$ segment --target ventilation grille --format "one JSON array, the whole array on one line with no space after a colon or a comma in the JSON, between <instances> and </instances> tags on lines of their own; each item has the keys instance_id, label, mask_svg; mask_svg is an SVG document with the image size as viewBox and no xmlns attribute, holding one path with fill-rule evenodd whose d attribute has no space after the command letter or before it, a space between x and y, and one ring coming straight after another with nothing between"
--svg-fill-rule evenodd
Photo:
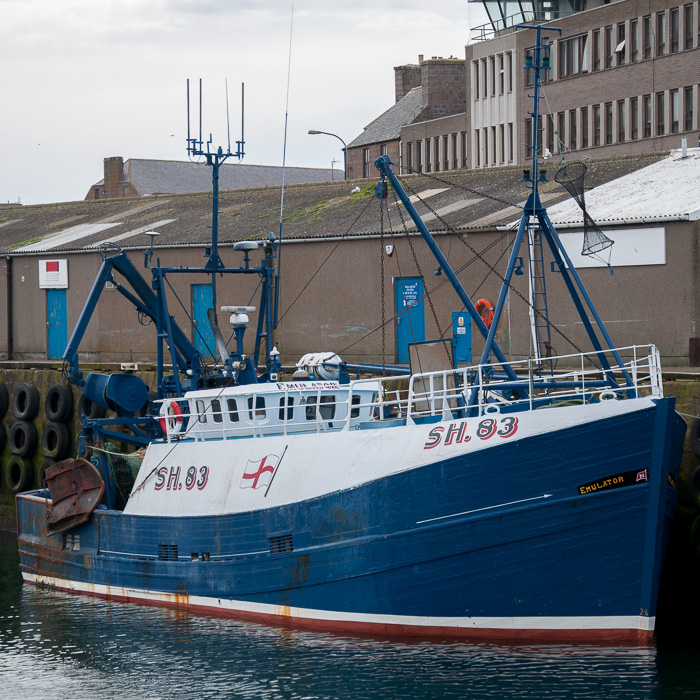
<instances>
[{"instance_id":1,"label":"ventilation grille","mask_svg":"<svg viewBox=\"0 0 700 700\"><path fill-rule=\"evenodd\" d=\"M158 559L165 561L178 561L178 545L160 544L158 546Z\"/></svg>"},{"instance_id":2,"label":"ventilation grille","mask_svg":"<svg viewBox=\"0 0 700 700\"><path fill-rule=\"evenodd\" d=\"M269 537L270 551L271 554L279 554L293 551L293 543L291 534Z\"/></svg>"}]
</instances>

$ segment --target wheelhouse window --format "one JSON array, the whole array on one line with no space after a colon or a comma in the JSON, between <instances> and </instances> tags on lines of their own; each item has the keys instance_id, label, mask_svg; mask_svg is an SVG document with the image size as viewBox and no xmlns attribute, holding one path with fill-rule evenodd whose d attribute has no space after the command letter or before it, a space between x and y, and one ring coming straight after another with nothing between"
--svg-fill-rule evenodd
<instances>
[{"instance_id":1,"label":"wheelhouse window","mask_svg":"<svg viewBox=\"0 0 700 700\"><path fill-rule=\"evenodd\" d=\"M206 409L206 405L205 401L201 399L196 399L196 408L198 416L199 423L204 424L207 422Z\"/></svg>"},{"instance_id":2,"label":"wheelhouse window","mask_svg":"<svg viewBox=\"0 0 700 700\"><path fill-rule=\"evenodd\" d=\"M227 406L229 418L230 422L239 422L239 415L236 398L227 398Z\"/></svg>"},{"instance_id":3,"label":"wheelhouse window","mask_svg":"<svg viewBox=\"0 0 700 700\"><path fill-rule=\"evenodd\" d=\"M360 415L360 408L359 408L361 401L361 396L353 393L351 400L351 418L358 418Z\"/></svg>"},{"instance_id":4,"label":"wheelhouse window","mask_svg":"<svg viewBox=\"0 0 700 700\"><path fill-rule=\"evenodd\" d=\"M248 410L249 418L252 422L255 419L260 420L266 418L265 399L262 395L255 398L255 409L253 409L254 402L253 397L248 397L247 404L248 402Z\"/></svg>"},{"instance_id":5,"label":"wheelhouse window","mask_svg":"<svg viewBox=\"0 0 700 700\"><path fill-rule=\"evenodd\" d=\"M211 410L214 423L223 423L223 415L221 407L221 403L219 399L213 399L211 402Z\"/></svg>"},{"instance_id":6,"label":"wheelhouse window","mask_svg":"<svg viewBox=\"0 0 700 700\"><path fill-rule=\"evenodd\" d=\"M285 421L285 412L286 414L286 421L293 421L293 415L294 397L288 396L281 396L279 403L279 421Z\"/></svg>"},{"instance_id":7,"label":"wheelhouse window","mask_svg":"<svg viewBox=\"0 0 700 700\"><path fill-rule=\"evenodd\" d=\"M320 397L320 402L317 403L317 396L307 397L306 410L306 420L317 420L317 405L319 415L321 420L333 420L335 416L336 398L334 395Z\"/></svg>"}]
</instances>

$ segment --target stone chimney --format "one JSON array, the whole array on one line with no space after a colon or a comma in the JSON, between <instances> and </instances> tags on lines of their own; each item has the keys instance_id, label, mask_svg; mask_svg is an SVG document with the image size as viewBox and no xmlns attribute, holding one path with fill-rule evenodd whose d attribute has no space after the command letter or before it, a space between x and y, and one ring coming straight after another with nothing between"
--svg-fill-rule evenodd
<instances>
[{"instance_id":1,"label":"stone chimney","mask_svg":"<svg viewBox=\"0 0 700 700\"><path fill-rule=\"evenodd\" d=\"M122 197L122 193L121 182L123 178L123 157L110 157L104 159L104 182L105 198L115 198Z\"/></svg>"},{"instance_id":2,"label":"stone chimney","mask_svg":"<svg viewBox=\"0 0 700 700\"><path fill-rule=\"evenodd\" d=\"M395 72L395 97L397 103L412 89L421 85L421 65L408 64L410 65L399 66L394 68Z\"/></svg>"}]
</instances>

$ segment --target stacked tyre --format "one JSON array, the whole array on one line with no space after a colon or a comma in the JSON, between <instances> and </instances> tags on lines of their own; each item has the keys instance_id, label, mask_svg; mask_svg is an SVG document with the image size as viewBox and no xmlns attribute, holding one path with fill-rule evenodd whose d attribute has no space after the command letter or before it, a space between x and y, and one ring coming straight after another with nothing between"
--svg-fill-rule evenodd
<instances>
[{"instance_id":1,"label":"stacked tyre","mask_svg":"<svg viewBox=\"0 0 700 700\"><path fill-rule=\"evenodd\" d=\"M47 467L69 456L72 445L70 429L68 423L71 417L73 409L73 395L71 389L65 384L54 384L48 390L44 402L44 406L47 423L42 433L41 446L44 457L39 469L38 479L40 486L43 482L44 474Z\"/></svg>"},{"instance_id":2,"label":"stacked tyre","mask_svg":"<svg viewBox=\"0 0 700 700\"><path fill-rule=\"evenodd\" d=\"M12 493L18 493L27 489L32 485L33 477L32 458L36 452L38 441L37 431L33 422L37 415L40 407L40 396L38 390L32 384L24 383L18 386L13 395L12 402L12 410L15 420L9 431L8 442L11 455L5 466L5 481L6 485Z\"/></svg>"}]
</instances>

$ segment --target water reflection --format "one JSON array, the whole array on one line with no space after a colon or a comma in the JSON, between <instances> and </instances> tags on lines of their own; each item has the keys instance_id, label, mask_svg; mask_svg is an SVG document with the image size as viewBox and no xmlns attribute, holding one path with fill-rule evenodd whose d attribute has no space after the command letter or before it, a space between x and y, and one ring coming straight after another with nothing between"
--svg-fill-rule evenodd
<instances>
[{"instance_id":1,"label":"water reflection","mask_svg":"<svg viewBox=\"0 0 700 700\"><path fill-rule=\"evenodd\" d=\"M166 609L115 603L20 585L13 538L0 537L0 696L11 698L75 699L100 698L256 698L274 699L369 698L662 698L656 647L609 647L557 645L497 645L460 643L410 643L277 628L225 619L198 617Z\"/></svg>"}]
</instances>

